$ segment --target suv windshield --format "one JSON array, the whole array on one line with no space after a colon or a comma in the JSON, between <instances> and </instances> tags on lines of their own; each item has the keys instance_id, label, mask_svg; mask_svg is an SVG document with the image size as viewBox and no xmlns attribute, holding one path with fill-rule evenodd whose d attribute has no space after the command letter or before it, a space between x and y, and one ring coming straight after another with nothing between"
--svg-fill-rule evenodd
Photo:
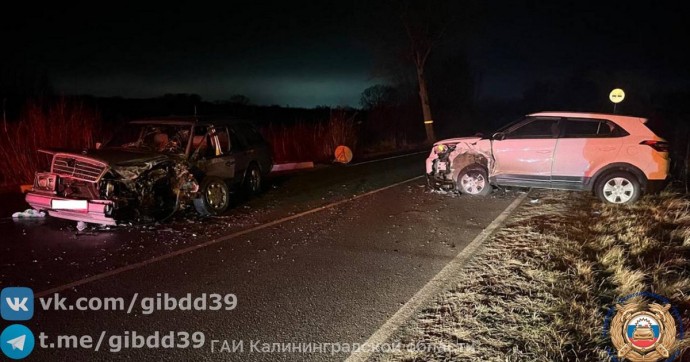
<instances>
[{"instance_id":1,"label":"suv windshield","mask_svg":"<svg viewBox=\"0 0 690 362\"><path fill-rule=\"evenodd\" d=\"M122 148L136 150L151 151L160 152L168 154L184 154L189 141L191 126L187 125L145 124L134 124L126 127L115 135L111 141L107 144L106 148Z\"/></svg>"},{"instance_id":2,"label":"suv windshield","mask_svg":"<svg viewBox=\"0 0 690 362\"><path fill-rule=\"evenodd\" d=\"M514 126L518 123L525 120L525 118L523 117L517 119L502 126L493 132L493 134L497 133L501 133L505 132L509 129Z\"/></svg>"}]
</instances>

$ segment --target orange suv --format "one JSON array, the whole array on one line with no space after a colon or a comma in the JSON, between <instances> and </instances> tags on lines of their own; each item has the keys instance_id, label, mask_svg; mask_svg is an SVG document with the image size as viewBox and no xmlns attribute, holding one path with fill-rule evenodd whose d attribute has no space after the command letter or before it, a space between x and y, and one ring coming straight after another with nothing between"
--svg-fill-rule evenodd
<instances>
[{"instance_id":1,"label":"orange suv","mask_svg":"<svg viewBox=\"0 0 690 362\"><path fill-rule=\"evenodd\" d=\"M606 114L566 112L541 112L528 115L499 129L490 138L468 137L443 140L435 143L426 163L426 172L430 185L437 188L454 189L468 195L486 195L490 193L493 185L593 191L602 201L618 204L634 203L643 193L661 188L667 178L669 165L668 143L645 126L646 118Z\"/></svg>"}]
</instances>

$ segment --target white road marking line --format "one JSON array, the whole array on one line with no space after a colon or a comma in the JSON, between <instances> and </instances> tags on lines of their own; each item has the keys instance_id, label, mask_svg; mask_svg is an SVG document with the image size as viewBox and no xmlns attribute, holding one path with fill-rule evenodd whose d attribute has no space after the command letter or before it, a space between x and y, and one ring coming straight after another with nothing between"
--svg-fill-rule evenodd
<instances>
[{"instance_id":1,"label":"white road marking line","mask_svg":"<svg viewBox=\"0 0 690 362\"><path fill-rule=\"evenodd\" d=\"M350 164L347 166L355 166L370 163L383 161L393 159L399 158L416 155L424 153L430 153L430 150L425 150L427 151L422 151L411 153L401 155L393 156L385 158L366 161L355 163Z\"/></svg>"},{"instance_id":2,"label":"white road marking line","mask_svg":"<svg viewBox=\"0 0 690 362\"><path fill-rule=\"evenodd\" d=\"M367 361L376 350L376 347L386 343L391 336L404 324L414 316L415 312L429 300L437 295L448 287L447 281L464 268L466 263L482 244L505 220L512 212L516 208L522 203L529 193L529 192L522 195L515 200L495 219L461 251L437 274L409 300L389 319L362 345L365 347L353 352L344 362L360 362Z\"/></svg>"},{"instance_id":3,"label":"white road marking line","mask_svg":"<svg viewBox=\"0 0 690 362\"><path fill-rule=\"evenodd\" d=\"M352 201L398 186L425 177L421 175L396 183L339 201L302 212L247 229L236 232L223 236L195 245L152 258L144 261L128 265L72 282L39 292L34 294L34 298L38 298L46 296L72 288L113 276L136 269L164 260L178 256L250 233L270 227L298 218L327 209L333 208L348 202Z\"/></svg>"}]
</instances>

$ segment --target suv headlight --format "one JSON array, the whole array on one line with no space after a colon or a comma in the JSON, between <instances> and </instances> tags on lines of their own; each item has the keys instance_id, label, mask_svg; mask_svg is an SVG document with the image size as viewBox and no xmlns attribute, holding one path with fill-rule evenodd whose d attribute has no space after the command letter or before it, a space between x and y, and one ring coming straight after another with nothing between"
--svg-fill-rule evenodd
<instances>
[{"instance_id":1,"label":"suv headlight","mask_svg":"<svg viewBox=\"0 0 690 362\"><path fill-rule=\"evenodd\" d=\"M444 144L439 144L435 146L434 147L434 153L437 154L443 153L447 151L448 150L448 146Z\"/></svg>"}]
</instances>

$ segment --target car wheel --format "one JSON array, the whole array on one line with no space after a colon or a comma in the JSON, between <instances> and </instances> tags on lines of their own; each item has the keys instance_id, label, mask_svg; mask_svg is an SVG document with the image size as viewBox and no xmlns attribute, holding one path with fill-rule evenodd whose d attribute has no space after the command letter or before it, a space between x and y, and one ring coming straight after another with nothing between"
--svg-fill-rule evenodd
<instances>
[{"instance_id":1,"label":"car wheel","mask_svg":"<svg viewBox=\"0 0 690 362\"><path fill-rule=\"evenodd\" d=\"M469 166L462 170L458 175L456 187L461 193L473 196L485 196L490 194L492 190L492 187L489 182L486 170L482 167L478 166Z\"/></svg>"},{"instance_id":2,"label":"car wheel","mask_svg":"<svg viewBox=\"0 0 690 362\"><path fill-rule=\"evenodd\" d=\"M197 212L203 216L211 216L220 215L228 209L230 202L230 191L226 182L220 178L214 177L205 177L200 186L200 197L194 199L194 205Z\"/></svg>"},{"instance_id":3,"label":"car wheel","mask_svg":"<svg viewBox=\"0 0 690 362\"><path fill-rule=\"evenodd\" d=\"M641 195L641 187L639 182L635 176L626 172L615 172L604 175L597 184L596 191L597 196L604 202L616 204L630 204L635 202Z\"/></svg>"},{"instance_id":4,"label":"car wheel","mask_svg":"<svg viewBox=\"0 0 690 362\"><path fill-rule=\"evenodd\" d=\"M177 196L173 190L169 179L167 178L158 182L154 190L154 198L155 206L154 206L151 214L156 221L164 221L171 217L178 209Z\"/></svg>"},{"instance_id":5,"label":"car wheel","mask_svg":"<svg viewBox=\"0 0 690 362\"><path fill-rule=\"evenodd\" d=\"M252 163L248 168L245 175L244 185L246 190L248 194L252 196L258 194L262 189L262 176L261 171L256 163Z\"/></svg>"}]
</instances>

